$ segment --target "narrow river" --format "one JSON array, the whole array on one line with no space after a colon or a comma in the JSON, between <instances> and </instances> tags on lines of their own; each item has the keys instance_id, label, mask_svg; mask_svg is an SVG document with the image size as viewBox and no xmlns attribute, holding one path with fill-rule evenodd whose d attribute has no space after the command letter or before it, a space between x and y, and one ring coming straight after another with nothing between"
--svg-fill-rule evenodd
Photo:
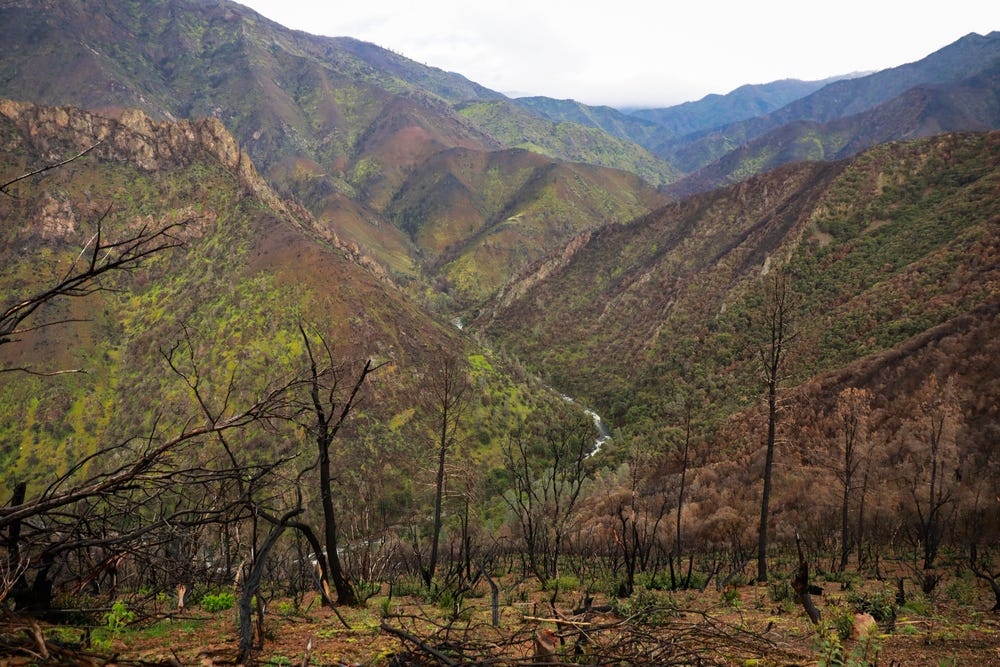
<instances>
[{"instance_id":1,"label":"narrow river","mask_svg":"<svg viewBox=\"0 0 1000 667\"><path fill-rule=\"evenodd\" d=\"M600 452L605 443L612 439L610 430L599 414L592 409L581 406L583 410L593 421L596 430L596 434L594 446L588 456L592 456ZM580 405L576 400L569 396L559 392L559 396L565 401L578 406Z\"/></svg>"}]
</instances>

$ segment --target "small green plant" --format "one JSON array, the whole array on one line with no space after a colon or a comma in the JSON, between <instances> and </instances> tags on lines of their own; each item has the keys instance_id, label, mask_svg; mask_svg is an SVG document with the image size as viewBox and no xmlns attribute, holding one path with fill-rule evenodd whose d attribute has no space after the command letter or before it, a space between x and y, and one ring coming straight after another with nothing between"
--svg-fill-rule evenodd
<instances>
[{"instance_id":1,"label":"small green plant","mask_svg":"<svg viewBox=\"0 0 1000 667\"><path fill-rule=\"evenodd\" d=\"M557 578L551 579L545 583L545 590L550 591L558 589L560 592L573 591L580 589L580 579L571 574L562 574Z\"/></svg>"},{"instance_id":2,"label":"small green plant","mask_svg":"<svg viewBox=\"0 0 1000 667\"><path fill-rule=\"evenodd\" d=\"M452 591L448 589L445 589L440 591L436 600L437 604L442 611L450 611L455 605L456 599Z\"/></svg>"},{"instance_id":3,"label":"small green plant","mask_svg":"<svg viewBox=\"0 0 1000 667\"><path fill-rule=\"evenodd\" d=\"M742 603L739 589L734 586L728 586L722 591L721 596L722 602L728 606L739 609Z\"/></svg>"},{"instance_id":4,"label":"small green plant","mask_svg":"<svg viewBox=\"0 0 1000 667\"><path fill-rule=\"evenodd\" d=\"M854 629L855 616L850 610L842 609L837 613L833 613L838 610L831 608L830 618L829 622L838 635L839 639L844 640L850 637Z\"/></svg>"},{"instance_id":5,"label":"small green plant","mask_svg":"<svg viewBox=\"0 0 1000 667\"><path fill-rule=\"evenodd\" d=\"M844 650L842 628L825 626L821 628L813 648L817 658L816 663L818 667L873 667L878 664L878 658L881 647L877 633L873 632L859 638L849 652Z\"/></svg>"},{"instance_id":6,"label":"small green plant","mask_svg":"<svg viewBox=\"0 0 1000 667\"><path fill-rule=\"evenodd\" d=\"M416 577L401 577L392 583L391 588L391 595L395 597L405 597L409 596L422 597L426 594L426 589L422 581Z\"/></svg>"},{"instance_id":7,"label":"small green plant","mask_svg":"<svg viewBox=\"0 0 1000 667\"><path fill-rule=\"evenodd\" d=\"M129 610L126 604L123 600L116 600L113 604L110 611L104 615L104 619L106 632L104 637L93 639L94 645L100 648L108 648L116 640L127 625L135 621L136 617L135 612Z\"/></svg>"},{"instance_id":8,"label":"small green plant","mask_svg":"<svg viewBox=\"0 0 1000 667\"><path fill-rule=\"evenodd\" d=\"M210 613L215 613L233 608L235 604L235 597L233 593L228 591L223 591L216 594L207 594L202 597L201 602L201 607Z\"/></svg>"},{"instance_id":9,"label":"small green plant","mask_svg":"<svg viewBox=\"0 0 1000 667\"><path fill-rule=\"evenodd\" d=\"M641 589L628 598L613 598L612 605L618 615L652 626L666 625L676 614L676 604L671 594Z\"/></svg>"},{"instance_id":10,"label":"small green plant","mask_svg":"<svg viewBox=\"0 0 1000 667\"><path fill-rule=\"evenodd\" d=\"M300 609L299 605L294 601L280 601L277 605L277 612L283 616L292 616L298 613Z\"/></svg>"},{"instance_id":11,"label":"small green plant","mask_svg":"<svg viewBox=\"0 0 1000 667\"><path fill-rule=\"evenodd\" d=\"M391 597L385 597L380 601L379 605L380 609L380 613L382 617L387 617L392 615L392 601Z\"/></svg>"},{"instance_id":12,"label":"small green plant","mask_svg":"<svg viewBox=\"0 0 1000 667\"><path fill-rule=\"evenodd\" d=\"M931 616L931 608L926 599L912 598L907 600L902 609L912 614L919 616Z\"/></svg>"},{"instance_id":13,"label":"small green plant","mask_svg":"<svg viewBox=\"0 0 1000 667\"><path fill-rule=\"evenodd\" d=\"M789 600L794 600L796 595L790 583L787 579L779 579L770 583L768 587L769 597L772 602L779 603Z\"/></svg>"},{"instance_id":14,"label":"small green plant","mask_svg":"<svg viewBox=\"0 0 1000 667\"><path fill-rule=\"evenodd\" d=\"M949 597L956 602L964 606L972 606L976 599L976 592L974 580L967 574L950 582L946 588L946 592Z\"/></svg>"},{"instance_id":15,"label":"small green plant","mask_svg":"<svg viewBox=\"0 0 1000 667\"><path fill-rule=\"evenodd\" d=\"M360 599L366 601L381 592L381 583L374 581L369 581L361 580L355 583L355 590L359 598Z\"/></svg>"}]
</instances>

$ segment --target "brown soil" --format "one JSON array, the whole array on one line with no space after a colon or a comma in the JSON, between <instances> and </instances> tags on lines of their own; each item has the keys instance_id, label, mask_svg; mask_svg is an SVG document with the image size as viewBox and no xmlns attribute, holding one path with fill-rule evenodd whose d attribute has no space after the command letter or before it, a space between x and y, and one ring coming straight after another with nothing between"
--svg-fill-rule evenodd
<instances>
[{"instance_id":1,"label":"brown soil","mask_svg":"<svg viewBox=\"0 0 1000 667\"><path fill-rule=\"evenodd\" d=\"M500 628L490 626L489 595L468 599L458 622L448 623L448 612L415 599L372 598L365 607L339 609L348 629L335 613L309 596L298 612L288 599L270 602L264 647L254 655L253 665L444 665L430 654L437 649L460 664L531 664L534 632L545 627L555 630L563 645L560 651L564 664L681 664L763 666L823 664L823 641L800 607L788 599L776 604L765 586L746 586L721 593L712 587L703 593L674 593L672 607L643 616L636 604L636 615L626 619L627 610L593 612L574 616L569 611L578 601L566 593L557 603L561 619L537 593L524 602L501 604ZM49 661L41 660L28 622L8 617L0 634L0 667L37 664L156 665L235 665L238 641L233 610L211 614L197 608L149 625L127 629L102 650L58 649L56 640L68 632L40 625L53 651ZM864 657L868 662L835 663L903 666L1000 666L1000 614L986 610L990 601L983 598L964 606L945 599L922 601L915 613L910 606L900 609L894 622L882 622L870 644L849 638L839 642L846 656ZM837 584L830 584L818 602L827 622L852 614ZM666 593L648 592L644 601L667 601ZM602 610L605 600L594 600L595 607Z\"/></svg>"}]
</instances>

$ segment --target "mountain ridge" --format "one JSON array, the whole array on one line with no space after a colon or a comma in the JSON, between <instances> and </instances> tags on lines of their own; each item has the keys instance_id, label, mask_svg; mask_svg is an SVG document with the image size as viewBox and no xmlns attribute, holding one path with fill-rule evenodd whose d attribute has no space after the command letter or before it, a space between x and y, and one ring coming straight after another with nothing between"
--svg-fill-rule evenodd
<instances>
[{"instance_id":1,"label":"mountain ridge","mask_svg":"<svg viewBox=\"0 0 1000 667\"><path fill-rule=\"evenodd\" d=\"M451 596L457 615L474 559L492 553L538 557L526 535L539 488L547 493L569 478L581 499L565 537L567 557L601 554L607 573L585 575L608 598L629 596L636 562L651 593L683 555L704 584L732 557L735 577L759 527L774 524L771 554L786 564L802 534L815 556L858 545L858 573L884 554L927 592L943 570L918 569L920 485L946 469L954 527L944 545L961 555L970 536L997 536L978 498L993 502L1000 398L1000 132L981 120L996 111L996 69L975 59L985 40L970 39L912 69L938 69L943 81L910 85L867 110L832 120L795 118L746 141L715 128L720 169L689 172L693 194L673 197L629 171L560 158L631 148L583 125L535 116L457 76L451 77L374 46L279 29L223 0L96 0L98 30L67 22L50 42L46 22L87 4L19 0L18 6L55 11L14 26L15 4L0 5L0 54L0 85L54 95L78 73L96 110L0 100L0 183L34 171L0 193L0 284L11 299L46 288L72 268L95 241L167 224L179 243L79 299L55 299L20 338L0 345L0 372L15 369L0 386L0 478L7 489L27 480L33 499L74 479L49 482L78 464L124 466L155 442L285 385L292 401L274 421L243 431L211 452L183 449L194 509L223 497L237 537L193 534L190 553L244 552L278 537L288 519L326 527L322 494L334 491L347 568L361 587L384 578ZM137 496L146 515L159 517L165 499L142 480L77 511L38 514L22 552L35 587L79 591L79 580L49 579L53 525L82 529L62 564L136 517L126 513ZM313 350L332 365L321 388L333 409L359 367L374 367L331 447L336 479L316 485L316 441L326 436ZM862 395L867 496L840 499L844 397ZM302 541L286 539L271 555L277 575L296 563L303 593L313 579ZM171 522L150 546L140 524L124 547L153 563L177 534ZM822 96L852 88L839 81L782 107L838 113ZM776 443L773 510L754 526L770 455ZM596 124L624 122L617 114L570 105L564 110ZM532 151L508 145L539 127L557 136ZM177 460L166 458L154 482L172 490ZM219 468L220 492L203 494L199 474ZM202 582L231 586L206 557ZM440 535L443 552L436 575L425 556ZM52 73L14 71L35 56ZM542 592L563 579L554 571L537 574ZM497 111L489 126L462 111ZM278 473L254 489L257 466ZM610 428L595 445L594 413ZM760 365L779 345L781 368ZM930 137L866 144L927 130ZM113 512L107 522L86 523L105 506ZM695 137L686 159L706 158ZM985 516L991 532L966 533ZM789 329L776 339L774 315ZM449 400L451 370L461 378Z\"/></svg>"},{"instance_id":2,"label":"mountain ridge","mask_svg":"<svg viewBox=\"0 0 1000 667\"><path fill-rule=\"evenodd\" d=\"M53 12L44 11L44 3L27 1L0 8L0 95L32 97L35 102L95 108L112 117L133 106L158 119L211 116L223 121L279 196L302 203L328 231L380 265L387 275L421 295L426 285L455 283L455 275L438 275L441 266L424 260L439 255L440 248L419 245L430 236L410 235L417 228L441 228L459 212L441 210L439 217L402 227L391 203L414 198L404 190L414 174L437 163L431 159L440 152L457 148L492 153L512 146L466 117L458 110L459 103L495 104L504 97L458 75L423 66L384 49L349 38L326 38L286 29L237 4L163 0L138 5L120 0L94 0L98 5L69 0ZM642 171L662 181L667 170L658 158L594 130L576 129L546 146L567 172L582 171L572 162L604 155L608 164ZM612 200L612 208L647 199L650 207L629 209L638 215L663 201L649 184L623 177L606 171L607 188L597 179L588 179L590 192L575 192L585 209L598 210L597 201ZM548 190L537 190L535 202L522 199L505 204L545 244L563 242L562 234L544 226L547 219L557 218L564 206ZM516 248L502 248L503 262L482 256L476 239L457 236L448 243L466 267L483 267L484 283L494 284L519 266ZM483 297L465 290L436 299L452 310L460 310ZM59 70L49 84L38 90L35 77L25 75L34 68ZM624 151L641 153L638 163L617 157ZM27 53L42 51L57 55L25 61ZM96 23L85 20L90 10L101 15ZM604 223L590 213L586 225ZM68 40L68 46L46 40Z\"/></svg>"},{"instance_id":3,"label":"mountain ridge","mask_svg":"<svg viewBox=\"0 0 1000 667\"><path fill-rule=\"evenodd\" d=\"M932 327L996 302L995 244L999 212L988 194L998 181L1000 133L983 134L954 134L873 148L847 160L791 164L732 186L685 198L624 226L604 228L579 239L573 247L533 266L545 277L540 281L527 269L496 310L472 324L524 358L548 381L590 401L611 423L641 429L638 410L663 402L655 397L656 377L674 377L719 372L734 382L715 399L735 401L727 411L736 410L753 373L738 353L748 345L743 317L752 319L768 272L782 268L794 277L812 316L803 316L802 346L809 349L795 384L900 345ZM948 288L936 293L937 282L917 288L922 272L940 277ZM625 374L596 359L608 359L638 370ZM940 191L925 190L924 180L939 184Z\"/></svg>"},{"instance_id":4,"label":"mountain ridge","mask_svg":"<svg viewBox=\"0 0 1000 667\"><path fill-rule=\"evenodd\" d=\"M35 480L124 435L144 430L158 410L166 411L165 422L191 413L189 398L172 373L163 370L163 351L191 344L207 385L230 386L234 400L293 374L302 361L298 326L319 330L348 362L372 358L383 367L366 390L359 411L366 426L412 419L411 397L442 349L484 357L483 387L506 385L517 396L512 376L467 336L421 309L357 250L330 237L305 209L279 198L263 181L218 120L155 122L139 110L125 112L116 120L71 107L48 107L0 100L0 181L11 181L44 163L64 162L63 166L12 183L0 197L2 284L6 294L23 294L44 289L76 260L101 219L103 237L110 240L129 231L176 223L177 249L155 256L105 289L43 310L38 324L48 324L2 347L0 367L31 368L46 372L83 366L89 372L46 379L28 374L4 385L0 402L0 462L5 484L15 478ZM487 433L491 422L484 420L474 429ZM44 403L42 427L34 415Z\"/></svg>"},{"instance_id":5,"label":"mountain ridge","mask_svg":"<svg viewBox=\"0 0 1000 667\"><path fill-rule=\"evenodd\" d=\"M828 122L868 111L917 86L932 84L942 84L970 78L991 68L1000 54L1000 32L995 31L985 36L972 33L918 61L857 78L837 81L765 115L697 133L652 149L685 172L691 173L720 158L730 151L784 125L804 121Z\"/></svg>"}]
</instances>

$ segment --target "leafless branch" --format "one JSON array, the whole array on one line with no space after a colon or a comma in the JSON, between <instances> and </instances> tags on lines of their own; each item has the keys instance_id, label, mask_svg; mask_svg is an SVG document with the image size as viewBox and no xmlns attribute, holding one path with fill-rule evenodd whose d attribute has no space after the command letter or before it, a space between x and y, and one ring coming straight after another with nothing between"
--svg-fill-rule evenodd
<instances>
[{"instance_id":1,"label":"leafless branch","mask_svg":"<svg viewBox=\"0 0 1000 667\"><path fill-rule=\"evenodd\" d=\"M0 192L9 196L16 197L7 191L8 187L18 182L70 163L82 157L96 148L101 145L104 141L99 141L77 154L69 158L59 162L42 167L15 178L0 185Z\"/></svg>"}]
</instances>

